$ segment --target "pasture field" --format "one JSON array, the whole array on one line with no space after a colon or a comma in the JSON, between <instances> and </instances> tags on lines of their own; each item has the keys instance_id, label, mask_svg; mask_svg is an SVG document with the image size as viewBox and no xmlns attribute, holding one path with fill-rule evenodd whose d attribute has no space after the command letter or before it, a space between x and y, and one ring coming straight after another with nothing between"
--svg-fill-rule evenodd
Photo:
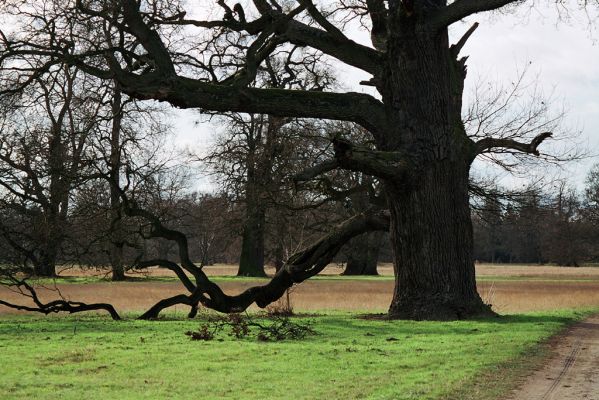
<instances>
[{"instance_id":1,"label":"pasture field","mask_svg":"<svg viewBox=\"0 0 599 400\"><path fill-rule=\"evenodd\" d=\"M41 281L49 289L41 289L42 296L56 296L56 288L66 297L87 301L110 301L128 318L116 323L103 315L51 316L45 317L19 314L0 307L0 399L165 399L283 399L500 399L549 349L542 344L565 327L599 310L599 268L572 268L477 265L480 293L504 316L474 321L442 322L387 321L359 317L363 314L384 312L390 300L393 281L390 266L382 266L380 277L340 277L338 267L329 267L324 275L298 286L291 295L297 316L291 320L312 326L316 334L300 340L261 342L253 335L238 340L223 332L210 341L191 341L185 332L198 329L209 314L204 312L194 320L184 320L186 309L173 309L158 321L135 321L135 315L161 298L182 292L182 287L167 271L154 270L147 276L138 275L128 282L113 283L87 271L67 270L57 281ZM221 266L207 270L231 294L261 282L257 279L231 277L234 267ZM250 317L264 324L273 323L252 309ZM16 300L18 296L0 287L0 297Z\"/></svg>"},{"instance_id":2,"label":"pasture field","mask_svg":"<svg viewBox=\"0 0 599 400\"><path fill-rule=\"evenodd\" d=\"M599 267L587 267L577 268L513 265L477 265L478 289L485 302L493 305L494 310L500 313L509 313L571 309L583 307L599 307ZM64 269L59 279L39 282L48 289L39 289L41 299L56 299L56 288L67 298L90 302L111 302L120 311L141 312L163 298L186 292L173 273L168 270L153 268L146 273L133 274L130 281L114 283L106 280L107 271L94 271L74 269ZM341 269L330 265L322 274L295 287L291 295L292 303L296 309L306 311L322 310L384 312L390 303L394 284L392 266L383 264L379 268L380 276L370 277L339 276ZM258 284L265 283L267 279L235 277L236 266L220 265L204 269L227 293L234 294ZM22 303L23 297L0 286L0 298ZM0 306L0 314L16 312Z\"/></svg>"},{"instance_id":3,"label":"pasture field","mask_svg":"<svg viewBox=\"0 0 599 400\"><path fill-rule=\"evenodd\" d=\"M316 399L492 399L509 389L514 378L521 375L539 353L539 343L589 312L567 312L523 314L479 321L441 322L419 322L368 320L356 318L355 314L335 313L321 314L295 319L310 324L317 334L298 341L261 342L252 337L234 339L225 333L210 341L191 341L183 332L197 329L201 321L166 320L150 322L130 320L115 322L99 316L57 317L0 316L0 399L11 399Z\"/></svg>"}]
</instances>

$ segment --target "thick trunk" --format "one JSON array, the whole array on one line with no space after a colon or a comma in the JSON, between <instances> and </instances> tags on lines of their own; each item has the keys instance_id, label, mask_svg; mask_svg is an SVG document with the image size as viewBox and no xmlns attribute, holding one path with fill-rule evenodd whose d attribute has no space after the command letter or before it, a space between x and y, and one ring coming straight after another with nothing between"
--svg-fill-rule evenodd
<instances>
[{"instance_id":1,"label":"thick trunk","mask_svg":"<svg viewBox=\"0 0 599 400\"><path fill-rule=\"evenodd\" d=\"M466 136L461 119L461 101L465 71L449 48L447 30L435 32L420 28L412 14L398 10L388 45L389 63L381 90L391 118L391 130L378 141L379 149L403 152L409 161L409 167L403 176L383 181L391 216L391 241L394 254L395 286L393 299L389 309L389 316L395 318L444 320L465 318L492 314L489 307L483 303L477 291L472 253L473 242L468 193L469 170L472 157L472 144Z\"/></svg>"},{"instance_id":2,"label":"thick trunk","mask_svg":"<svg viewBox=\"0 0 599 400\"><path fill-rule=\"evenodd\" d=\"M34 274L38 277L56 277L56 254L51 254L45 253L39 258L39 262L34 265Z\"/></svg>"},{"instance_id":3,"label":"thick trunk","mask_svg":"<svg viewBox=\"0 0 599 400\"><path fill-rule=\"evenodd\" d=\"M123 261L123 245L113 243L111 247L110 258L112 273L111 279L114 281L122 281L126 279L124 266Z\"/></svg>"},{"instance_id":4,"label":"thick trunk","mask_svg":"<svg viewBox=\"0 0 599 400\"><path fill-rule=\"evenodd\" d=\"M369 235L365 234L353 239L348 245L349 250L346 267L342 274L343 275L363 275L364 271L366 268L368 260L368 246L367 241Z\"/></svg>"},{"instance_id":5,"label":"thick trunk","mask_svg":"<svg viewBox=\"0 0 599 400\"><path fill-rule=\"evenodd\" d=\"M468 176L463 166L446 161L430 167L427 171L423 171L419 186L408 191L387 184L387 192L391 215L391 236L395 260L395 292L389 311L390 316L396 318L421 319L458 319L491 314L489 307L483 303L476 289L475 273L472 252L473 241L467 187Z\"/></svg>"},{"instance_id":6,"label":"thick trunk","mask_svg":"<svg viewBox=\"0 0 599 400\"><path fill-rule=\"evenodd\" d=\"M264 268L264 237L265 213L259 206L255 205L247 209L248 214L243 228L242 247L238 272L237 276L245 276L262 277L266 276Z\"/></svg>"},{"instance_id":7,"label":"thick trunk","mask_svg":"<svg viewBox=\"0 0 599 400\"><path fill-rule=\"evenodd\" d=\"M378 256L379 252L381 235L377 232L375 233L368 233L354 239L349 243L350 249L346 267L342 275L378 275L377 268Z\"/></svg>"}]
</instances>

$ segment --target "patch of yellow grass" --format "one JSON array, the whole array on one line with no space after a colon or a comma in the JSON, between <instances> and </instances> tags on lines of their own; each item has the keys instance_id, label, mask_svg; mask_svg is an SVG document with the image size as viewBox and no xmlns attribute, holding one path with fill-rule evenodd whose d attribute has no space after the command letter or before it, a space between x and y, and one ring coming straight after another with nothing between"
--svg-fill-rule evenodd
<instances>
[{"instance_id":1,"label":"patch of yellow grass","mask_svg":"<svg viewBox=\"0 0 599 400\"><path fill-rule=\"evenodd\" d=\"M514 265L477 265L477 272L479 279L478 288L483 299L491 303L496 311L503 313L599 306L599 268L572 268ZM385 311L391 300L394 281L384 277L378 279L309 280L297 286L292 293L292 300L295 310L302 311L331 309L338 310ZM183 286L176 282L147 282L140 281L118 283L104 282L81 284L58 284L58 288L65 298L87 302L110 302L120 311L141 311L148 308L160 299L185 292ZM264 281L243 280L221 282L224 292L235 294ZM212 276L235 275L237 266L219 265L206 268L207 273ZM9 301L22 303L27 299L0 286L0 298ZM41 299L48 300L55 299L57 294L54 290L39 288ZM62 273L71 276L89 275L90 271L72 269ZM383 276L392 276L392 266L383 264L378 268ZM170 276L170 271L152 268L149 273L154 276ZM341 271L337 266L330 266L324 271L324 275L338 275ZM0 314L17 312L0 306ZM178 310L187 311L186 307L180 306Z\"/></svg>"}]
</instances>

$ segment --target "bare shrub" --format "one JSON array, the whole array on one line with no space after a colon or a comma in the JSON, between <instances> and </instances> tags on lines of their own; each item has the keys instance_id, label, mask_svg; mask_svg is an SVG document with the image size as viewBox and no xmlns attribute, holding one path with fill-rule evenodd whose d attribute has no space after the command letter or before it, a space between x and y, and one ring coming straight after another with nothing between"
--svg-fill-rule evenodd
<instances>
[{"instance_id":1,"label":"bare shrub","mask_svg":"<svg viewBox=\"0 0 599 400\"><path fill-rule=\"evenodd\" d=\"M193 340L213 340L218 333L222 332L225 328L229 329L228 335L237 339L242 339L250 336L252 329L257 332L255 338L260 341L301 340L308 336L316 333L309 324L293 322L287 317L273 317L264 323L253 320L247 316L239 314L232 314L223 316L210 316L208 320L200 326L197 331L187 331L185 334Z\"/></svg>"}]
</instances>

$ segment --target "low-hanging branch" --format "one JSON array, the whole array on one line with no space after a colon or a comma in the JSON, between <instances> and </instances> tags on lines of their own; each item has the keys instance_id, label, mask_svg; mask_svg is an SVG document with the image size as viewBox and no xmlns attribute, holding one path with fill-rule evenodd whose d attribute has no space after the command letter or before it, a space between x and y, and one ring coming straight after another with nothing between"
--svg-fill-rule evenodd
<instances>
[{"instance_id":1,"label":"low-hanging branch","mask_svg":"<svg viewBox=\"0 0 599 400\"><path fill-rule=\"evenodd\" d=\"M219 286L210 280L200 267L196 266L190 259L185 235L165 227L159 219L150 212L140 208L130 201L125 194L121 192L125 214L132 216L145 218L152 226L151 237L158 237L174 241L178 245L181 267L192 274L196 283L184 282L186 288L190 291L189 295L182 294L161 300L142 315L141 319L156 319L161 311L176 304L185 304L191 307L190 317L196 314L198 303L220 312L227 313L244 311L254 303L263 308L282 297L287 289L321 272L330 262L344 244L357 235L371 231L389 229L389 215L387 211L368 211L350 218L338 226L331 232L318 240L310 246L291 256L285 264L266 285L252 287L237 295L226 295ZM165 266L175 271L179 277L181 273L174 263L156 260L139 263L146 266L152 263Z\"/></svg>"},{"instance_id":2,"label":"low-hanging branch","mask_svg":"<svg viewBox=\"0 0 599 400\"><path fill-rule=\"evenodd\" d=\"M11 287L16 288L19 292L33 301L34 306L17 304L0 299L0 305L2 305L17 310L42 313L47 315L53 313L65 312L74 313L103 310L108 312L113 320L118 320L122 319L112 304L104 303L91 303L89 304L77 301L72 301L61 299L55 300L45 303L40 300L36 290L23 279L18 279L13 276L9 276L9 281L1 283Z\"/></svg>"}]
</instances>

